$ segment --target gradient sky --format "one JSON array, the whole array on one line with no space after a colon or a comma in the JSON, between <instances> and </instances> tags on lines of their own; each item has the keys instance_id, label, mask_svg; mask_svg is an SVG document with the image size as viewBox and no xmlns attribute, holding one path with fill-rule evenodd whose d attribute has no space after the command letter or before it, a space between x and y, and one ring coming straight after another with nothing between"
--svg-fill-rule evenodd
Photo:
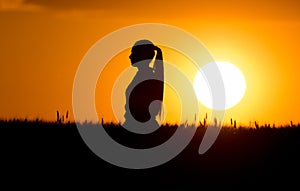
<instances>
[{"instance_id":1,"label":"gradient sky","mask_svg":"<svg viewBox=\"0 0 300 191\"><path fill-rule=\"evenodd\" d=\"M38 118L46 120L56 120L56 110L63 112L70 111L72 120L72 87L75 74L81 60L92 45L105 35L118 29L129 25L148 22L162 23L177 26L189 32L199 38L209 50L215 59L233 63L244 73L247 83L247 89L244 97L238 105L226 112L227 117L237 119L237 121L248 125L250 121L258 120L262 123L269 123L284 124L290 121L299 122L300 95L299 82L299 69L300 19L300 2L296 0L242 1L235 0L187 1L135 1L63 0L0 0L0 64L0 118ZM128 57L129 50L118 57L125 59L122 66L130 65ZM111 112L107 111L105 118L112 119ZM101 105L101 100L96 100L97 103Z\"/></svg>"}]
</instances>

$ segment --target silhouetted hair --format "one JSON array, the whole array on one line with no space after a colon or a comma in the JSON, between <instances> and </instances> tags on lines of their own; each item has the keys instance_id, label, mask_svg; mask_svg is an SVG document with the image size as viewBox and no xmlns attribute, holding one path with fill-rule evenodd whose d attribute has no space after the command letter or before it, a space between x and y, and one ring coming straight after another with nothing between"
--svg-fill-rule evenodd
<instances>
[{"instance_id":1,"label":"silhouetted hair","mask_svg":"<svg viewBox=\"0 0 300 191\"><path fill-rule=\"evenodd\" d=\"M132 48L132 52L134 52L135 53L131 56L138 56L134 59L138 62L139 61L145 60L149 60L153 59L153 58L155 54L154 48L154 44L151 41L147 40L140 40L136 42Z\"/></svg>"}]
</instances>

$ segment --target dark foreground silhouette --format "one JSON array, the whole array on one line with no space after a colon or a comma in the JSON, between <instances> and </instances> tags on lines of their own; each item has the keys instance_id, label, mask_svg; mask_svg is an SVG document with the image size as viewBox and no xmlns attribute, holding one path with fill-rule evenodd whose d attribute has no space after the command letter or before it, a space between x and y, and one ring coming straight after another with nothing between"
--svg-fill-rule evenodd
<instances>
[{"instance_id":1,"label":"dark foreground silhouette","mask_svg":"<svg viewBox=\"0 0 300 191\"><path fill-rule=\"evenodd\" d=\"M300 126L281 128L260 128L256 129L236 128L222 128L220 133L214 145L203 155L198 155L198 149L205 131L205 127L199 127L191 142L185 150L172 160L160 166L142 170L135 170L120 168L110 164L97 157L85 144L79 134L75 124L71 123L67 124L36 121L15 121L0 121L0 142L2 182L7 179L32 181L53 183L59 180L71 185L89 182L99 186L105 185L112 186L126 186L132 188L141 183L145 185L160 183L172 186L179 184L189 186L193 185L199 188L203 186L218 186L225 187L229 185L242 186L257 185L261 183L270 187L275 187L279 184L289 187L299 180L300 160L299 154L300 138ZM170 137L178 126L166 125L151 134L140 137L127 131L114 124L105 124L104 127L109 135L119 142L130 147L143 148L160 144Z\"/></svg>"}]
</instances>

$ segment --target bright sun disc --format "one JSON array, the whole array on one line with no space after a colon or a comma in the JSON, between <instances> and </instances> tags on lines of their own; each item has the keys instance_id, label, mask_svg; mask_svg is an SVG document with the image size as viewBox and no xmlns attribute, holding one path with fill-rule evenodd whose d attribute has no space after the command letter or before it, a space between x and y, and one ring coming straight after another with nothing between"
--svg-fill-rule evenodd
<instances>
[{"instance_id":1,"label":"bright sun disc","mask_svg":"<svg viewBox=\"0 0 300 191\"><path fill-rule=\"evenodd\" d=\"M243 97L246 89L246 84L244 76L242 72L234 65L228 62L221 61L217 61L215 64L217 65L222 77L224 85L225 93L225 109L229 109L239 103ZM213 105L210 87L206 79L205 74L213 73L214 68L212 63L204 65L201 69L196 75L194 81L194 89L197 97L200 102L207 107L213 109L223 109L221 108L213 108L212 105Z\"/></svg>"}]
</instances>

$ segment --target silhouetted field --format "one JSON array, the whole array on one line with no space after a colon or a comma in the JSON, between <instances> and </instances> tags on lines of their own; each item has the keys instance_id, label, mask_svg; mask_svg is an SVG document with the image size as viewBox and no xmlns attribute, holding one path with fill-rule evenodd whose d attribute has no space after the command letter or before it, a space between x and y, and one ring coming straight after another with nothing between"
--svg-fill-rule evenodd
<instances>
[{"instance_id":1,"label":"silhouetted field","mask_svg":"<svg viewBox=\"0 0 300 191\"><path fill-rule=\"evenodd\" d=\"M273 187L280 185L288 186L295 185L300 178L299 172L300 127L270 128L271 127L253 129L224 127L212 147L203 155L198 155L198 149L205 131L207 127L199 127L190 143L183 152L169 162L154 168L139 170L124 169L107 163L94 154L84 143L74 123L63 124L54 122L26 121L12 120L14 121L0 121L1 174L6 178L19 179L28 178L28 180L49 182L60 180L64 183L68 178L70 184L79 184L86 180L99 186L113 182L110 186L126 185L130 187L138 183L151 184L159 182L168 185L187 184L216 186L241 185L258 185L258 183ZM146 148L161 144L169 138L175 132L177 125L167 125L150 134L141 136L129 132L114 124L103 125L109 135L121 144L136 148Z\"/></svg>"}]
</instances>

